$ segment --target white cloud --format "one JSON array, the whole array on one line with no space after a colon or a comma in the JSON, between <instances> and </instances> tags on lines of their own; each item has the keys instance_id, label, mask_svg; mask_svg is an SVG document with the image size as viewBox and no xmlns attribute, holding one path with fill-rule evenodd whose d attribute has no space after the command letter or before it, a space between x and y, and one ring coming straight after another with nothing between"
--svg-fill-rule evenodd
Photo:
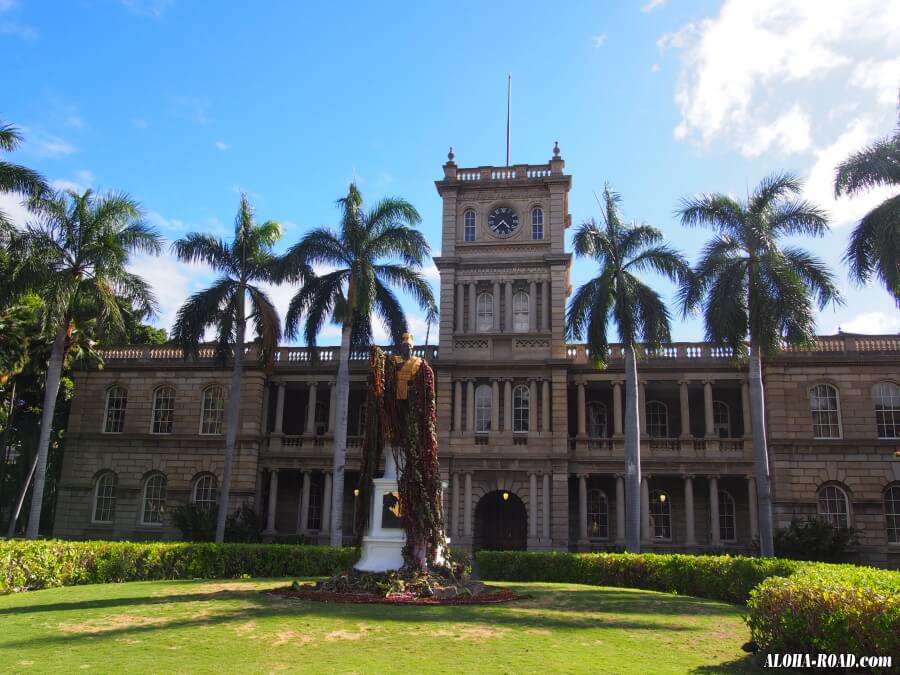
<instances>
[{"instance_id":1,"label":"white cloud","mask_svg":"<svg viewBox=\"0 0 900 675\"><path fill-rule=\"evenodd\" d=\"M159 303L159 313L153 323L169 332L171 328L178 310L182 306L189 295L203 287L213 278L207 267L196 264L185 264L172 257L164 255L157 257L142 255L134 258L129 266L130 271L142 277L151 285Z\"/></svg>"},{"instance_id":2,"label":"white cloud","mask_svg":"<svg viewBox=\"0 0 900 675\"><path fill-rule=\"evenodd\" d=\"M836 326L831 332L841 331L849 333L878 334L891 334L900 333L900 317L896 314L889 315L888 313L879 311L856 314L853 318Z\"/></svg>"},{"instance_id":3,"label":"white cloud","mask_svg":"<svg viewBox=\"0 0 900 675\"><path fill-rule=\"evenodd\" d=\"M26 223L30 214L28 210L23 203L22 197L18 194L6 192L0 192L0 212L14 224L18 227L23 227Z\"/></svg>"},{"instance_id":4,"label":"white cloud","mask_svg":"<svg viewBox=\"0 0 900 675\"><path fill-rule=\"evenodd\" d=\"M598 48L602 47L606 43L607 39L607 35L603 33L599 33L593 37L593 42L595 47Z\"/></svg>"},{"instance_id":5,"label":"white cloud","mask_svg":"<svg viewBox=\"0 0 900 675\"><path fill-rule=\"evenodd\" d=\"M661 7L666 4L667 0L651 0L641 7L641 12L647 13L651 12Z\"/></svg>"},{"instance_id":6,"label":"white cloud","mask_svg":"<svg viewBox=\"0 0 900 675\"><path fill-rule=\"evenodd\" d=\"M863 89L871 90L877 97L879 102L886 104L896 104L898 100L898 89L900 89L900 57L884 60L867 60L857 65L851 76L850 83Z\"/></svg>"},{"instance_id":7,"label":"white cloud","mask_svg":"<svg viewBox=\"0 0 900 675\"><path fill-rule=\"evenodd\" d=\"M81 194L85 191L86 187L83 185L77 182L65 179L58 179L51 181L50 186L57 191L70 191Z\"/></svg>"},{"instance_id":8,"label":"white cloud","mask_svg":"<svg viewBox=\"0 0 900 675\"><path fill-rule=\"evenodd\" d=\"M226 151L230 149L231 147L230 145L220 140L216 141L215 141L214 145L218 150L222 151Z\"/></svg>"},{"instance_id":9,"label":"white cloud","mask_svg":"<svg viewBox=\"0 0 900 675\"><path fill-rule=\"evenodd\" d=\"M52 158L64 156L77 152L78 148L68 141L58 136L50 134L39 128L30 128L23 126L20 129L25 137L25 142L22 147L23 151L39 157L50 157Z\"/></svg>"},{"instance_id":10,"label":"white cloud","mask_svg":"<svg viewBox=\"0 0 900 675\"><path fill-rule=\"evenodd\" d=\"M21 23L13 19L4 17L0 21L0 34L12 35L29 41L37 39L39 35L38 31L32 26ZM0 0L0 14L5 14L19 9L21 5L17 0Z\"/></svg>"},{"instance_id":11,"label":"white cloud","mask_svg":"<svg viewBox=\"0 0 900 675\"><path fill-rule=\"evenodd\" d=\"M88 185L92 185L95 180L95 176L90 170L86 169L75 171L75 175L78 180Z\"/></svg>"},{"instance_id":12,"label":"white cloud","mask_svg":"<svg viewBox=\"0 0 900 675\"><path fill-rule=\"evenodd\" d=\"M754 136L748 138L746 143L740 147L741 154L748 158L758 157L772 148L780 154L787 155L806 150L811 146L810 123L808 115L796 104L792 109L777 119L773 123L759 127Z\"/></svg>"},{"instance_id":13,"label":"white cloud","mask_svg":"<svg viewBox=\"0 0 900 675\"><path fill-rule=\"evenodd\" d=\"M651 72L655 73L660 71L660 65L657 63L653 63L650 68Z\"/></svg>"}]
</instances>

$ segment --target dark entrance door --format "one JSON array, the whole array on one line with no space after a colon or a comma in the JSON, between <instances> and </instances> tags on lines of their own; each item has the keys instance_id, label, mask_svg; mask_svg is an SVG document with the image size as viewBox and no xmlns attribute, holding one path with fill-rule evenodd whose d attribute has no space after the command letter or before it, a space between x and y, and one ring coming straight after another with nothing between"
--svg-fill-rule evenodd
<instances>
[{"instance_id":1,"label":"dark entrance door","mask_svg":"<svg viewBox=\"0 0 900 675\"><path fill-rule=\"evenodd\" d=\"M475 515L475 549L498 550L525 550L527 541L527 514L523 502L514 493L503 491L494 491L486 495L478 502Z\"/></svg>"}]
</instances>

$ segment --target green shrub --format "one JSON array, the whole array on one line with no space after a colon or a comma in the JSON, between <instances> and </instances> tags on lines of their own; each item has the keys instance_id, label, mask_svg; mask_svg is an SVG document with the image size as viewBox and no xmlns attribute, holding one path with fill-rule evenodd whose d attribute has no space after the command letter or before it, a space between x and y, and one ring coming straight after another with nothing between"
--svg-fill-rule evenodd
<instances>
[{"instance_id":1,"label":"green shrub","mask_svg":"<svg viewBox=\"0 0 900 675\"><path fill-rule=\"evenodd\" d=\"M191 503L185 503L175 507L172 512L172 521L176 528L181 532L183 540L194 542L209 542L215 539L217 509L198 505ZM228 515L226 520L225 541L235 543L258 543L262 541L262 533L259 516L249 504L243 504L238 510Z\"/></svg>"},{"instance_id":2,"label":"green shrub","mask_svg":"<svg viewBox=\"0 0 900 675\"><path fill-rule=\"evenodd\" d=\"M747 619L753 640L763 651L779 653L816 653L892 656L900 656L900 572L847 565L807 565L789 578L775 577L765 580L752 593L747 605L749 612Z\"/></svg>"},{"instance_id":3,"label":"green shrub","mask_svg":"<svg viewBox=\"0 0 900 675\"><path fill-rule=\"evenodd\" d=\"M764 579L776 575L790 575L802 564L790 560L723 556L698 556L678 554L560 553L480 551L477 555L479 575L486 580L561 582L636 588L669 592L740 603L746 602L751 590Z\"/></svg>"},{"instance_id":4,"label":"green shrub","mask_svg":"<svg viewBox=\"0 0 900 675\"><path fill-rule=\"evenodd\" d=\"M811 517L804 521L792 520L788 528L779 529L775 532L774 541L776 555L789 558L812 561L829 562L836 562L840 561L848 545L856 543L858 531L849 527L836 527L827 521Z\"/></svg>"},{"instance_id":5,"label":"green shrub","mask_svg":"<svg viewBox=\"0 0 900 675\"><path fill-rule=\"evenodd\" d=\"M209 578L238 578L245 575L256 577L320 576L351 567L357 556L356 549L307 546L245 544L173 543L149 543L96 541L80 542L55 540L43 541L8 540L0 542L0 594L59 586L83 584L162 579Z\"/></svg>"}]
</instances>

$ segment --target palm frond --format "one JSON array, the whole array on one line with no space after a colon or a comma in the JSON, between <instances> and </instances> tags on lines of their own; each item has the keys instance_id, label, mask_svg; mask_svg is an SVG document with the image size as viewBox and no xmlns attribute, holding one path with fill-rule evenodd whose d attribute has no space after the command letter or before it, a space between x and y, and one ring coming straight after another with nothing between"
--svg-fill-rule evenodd
<instances>
[{"instance_id":1,"label":"palm frond","mask_svg":"<svg viewBox=\"0 0 900 675\"><path fill-rule=\"evenodd\" d=\"M409 331L408 323L404 312L395 294L384 284L376 278L375 285L375 299L374 304L375 312L391 337L393 344L401 344L404 333Z\"/></svg>"},{"instance_id":2,"label":"palm frond","mask_svg":"<svg viewBox=\"0 0 900 675\"><path fill-rule=\"evenodd\" d=\"M837 166L835 174L835 196L839 198L842 194L853 195L880 186L900 186L900 131L892 137L880 139L862 150L851 155Z\"/></svg>"},{"instance_id":3,"label":"palm frond","mask_svg":"<svg viewBox=\"0 0 900 675\"><path fill-rule=\"evenodd\" d=\"M261 289L253 285L248 285L247 290L251 300L252 312L250 318L253 323L257 338L256 342L260 347L260 355L267 368L270 367L282 335L281 324L277 310L268 295Z\"/></svg>"},{"instance_id":4,"label":"palm frond","mask_svg":"<svg viewBox=\"0 0 900 675\"><path fill-rule=\"evenodd\" d=\"M748 213L759 214L769 209L773 204L799 194L802 190L802 182L795 174L788 172L772 173L763 178L753 191L748 201Z\"/></svg>"},{"instance_id":5,"label":"palm frond","mask_svg":"<svg viewBox=\"0 0 900 675\"><path fill-rule=\"evenodd\" d=\"M874 274L900 307L900 194L886 200L866 214L851 234L844 260L848 265L851 279L858 284L865 284Z\"/></svg>"},{"instance_id":6,"label":"palm frond","mask_svg":"<svg viewBox=\"0 0 900 675\"><path fill-rule=\"evenodd\" d=\"M203 263L215 270L221 272L233 272L231 246L220 238L207 234L193 232L187 234L184 238L174 241L171 246L172 250L180 261L188 263L197 262Z\"/></svg>"},{"instance_id":7,"label":"palm frond","mask_svg":"<svg viewBox=\"0 0 900 675\"><path fill-rule=\"evenodd\" d=\"M237 292L237 283L228 276L222 276L214 282L212 286L191 295L178 311L171 332L172 340L184 349L186 355L196 354L200 343L207 328L213 326L218 326L220 337L229 332L234 320L227 310Z\"/></svg>"}]
</instances>

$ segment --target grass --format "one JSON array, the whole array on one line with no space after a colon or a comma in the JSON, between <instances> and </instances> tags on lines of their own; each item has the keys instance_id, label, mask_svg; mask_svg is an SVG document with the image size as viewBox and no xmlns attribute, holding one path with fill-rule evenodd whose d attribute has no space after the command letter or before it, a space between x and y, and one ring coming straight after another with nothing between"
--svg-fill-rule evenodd
<instances>
[{"instance_id":1,"label":"grass","mask_svg":"<svg viewBox=\"0 0 900 675\"><path fill-rule=\"evenodd\" d=\"M724 603L646 591L561 584L502 584L534 597L505 605L434 607L327 604L269 598L258 591L285 585L284 580L143 582L58 588L0 597L0 672L272 672L519 672L710 673L746 672L752 669L740 647L750 636L741 618L742 608Z\"/></svg>"}]
</instances>

